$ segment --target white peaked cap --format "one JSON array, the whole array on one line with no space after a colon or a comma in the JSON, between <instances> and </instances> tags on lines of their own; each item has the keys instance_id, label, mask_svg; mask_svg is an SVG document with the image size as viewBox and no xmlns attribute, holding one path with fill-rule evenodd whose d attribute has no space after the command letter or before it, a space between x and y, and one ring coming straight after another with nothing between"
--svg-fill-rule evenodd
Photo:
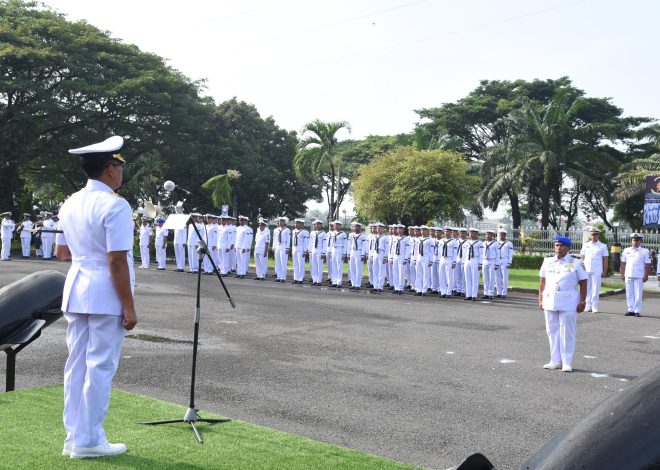
<instances>
[{"instance_id":1,"label":"white peaked cap","mask_svg":"<svg viewBox=\"0 0 660 470\"><path fill-rule=\"evenodd\" d=\"M78 155L82 155L92 153L105 153L118 151L122 148L124 141L121 136L113 136L101 142L83 147L68 150L69 153Z\"/></svg>"}]
</instances>

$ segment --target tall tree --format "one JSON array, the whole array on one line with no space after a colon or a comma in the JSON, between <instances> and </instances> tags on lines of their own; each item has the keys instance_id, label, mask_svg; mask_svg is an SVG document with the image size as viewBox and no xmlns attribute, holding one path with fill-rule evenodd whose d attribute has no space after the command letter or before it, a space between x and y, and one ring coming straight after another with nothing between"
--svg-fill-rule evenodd
<instances>
[{"instance_id":1,"label":"tall tree","mask_svg":"<svg viewBox=\"0 0 660 470\"><path fill-rule=\"evenodd\" d=\"M293 162L294 168L299 178L320 183L325 192L325 197L328 204L328 220L338 219L341 203L347 191L350 181L343 166L343 160L336 150L338 142L337 133L343 129L350 132L350 125L347 121L325 122L317 119L306 124L302 133L302 139L299 144L297 152Z\"/></svg>"}]
</instances>

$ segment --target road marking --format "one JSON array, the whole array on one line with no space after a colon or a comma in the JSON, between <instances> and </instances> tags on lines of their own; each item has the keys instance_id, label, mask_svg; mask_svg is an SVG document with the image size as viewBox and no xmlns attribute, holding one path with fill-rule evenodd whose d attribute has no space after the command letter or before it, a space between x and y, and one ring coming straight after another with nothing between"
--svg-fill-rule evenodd
<instances>
[{"instance_id":1,"label":"road marking","mask_svg":"<svg viewBox=\"0 0 660 470\"><path fill-rule=\"evenodd\" d=\"M648 336L643 336L644 338L655 339L660 339L660 337L656 336L646 335Z\"/></svg>"},{"instance_id":2,"label":"road marking","mask_svg":"<svg viewBox=\"0 0 660 470\"><path fill-rule=\"evenodd\" d=\"M630 381L629 380L624 378L620 378L619 381L626 382Z\"/></svg>"},{"instance_id":3,"label":"road marking","mask_svg":"<svg viewBox=\"0 0 660 470\"><path fill-rule=\"evenodd\" d=\"M583 357L589 359L594 359L598 357L588 355L584 355Z\"/></svg>"},{"instance_id":4,"label":"road marking","mask_svg":"<svg viewBox=\"0 0 660 470\"><path fill-rule=\"evenodd\" d=\"M603 373L591 373L591 376L595 378L600 378L609 377L610 375L611 374Z\"/></svg>"},{"instance_id":5,"label":"road marking","mask_svg":"<svg viewBox=\"0 0 660 470\"><path fill-rule=\"evenodd\" d=\"M220 323L232 324L236 324L237 322L235 321L221 320Z\"/></svg>"},{"instance_id":6,"label":"road marking","mask_svg":"<svg viewBox=\"0 0 660 470\"><path fill-rule=\"evenodd\" d=\"M451 355L455 354L455 352L453 351L447 351L446 354Z\"/></svg>"},{"instance_id":7,"label":"road marking","mask_svg":"<svg viewBox=\"0 0 660 470\"><path fill-rule=\"evenodd\" d=\"M502 364L512 363L516 362L515 360L507 359L502 359L498 362Z\"/></svg>"}]
</instances>

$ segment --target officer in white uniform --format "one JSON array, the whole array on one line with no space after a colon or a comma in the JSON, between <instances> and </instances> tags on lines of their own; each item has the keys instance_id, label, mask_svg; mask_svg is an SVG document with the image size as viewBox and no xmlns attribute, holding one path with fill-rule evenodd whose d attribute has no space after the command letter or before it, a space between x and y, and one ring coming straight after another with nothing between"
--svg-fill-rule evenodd
<instances>
[{"instance_id":1,"label":"officer in white uniform","mask_svg":"<svg viewBox=\"0 0 660 470\"><path fill-rule=\"evenodd\" d=\"M237 272L236 276L241 279L245 278L248 269L251 251L252 243L254 237L252 228L248 225L249 221L248 217L244 216L239 216L239 222L240 224L236 231L236 241L235 245L237 257Z\"/></svg>"},{"instance_id":2,"label":"officer in white uniform","mask_svg":"<svg viewBox=\"0 0 660 470\"><path fill-rule=\"evenodd\" d=\"M405 287L413 292L416 281L416 266L419 253L419 245L420 235L419 226L408 226L408 236L410 243L410 257L405 270L407 282Z\"/></svg>"},{"instance_id":3,"label":"officer in white uniform","mask_svg":"<svg viewBox=\"0 0 660 470\"><path fill-rule=\"evenodd\" d=\"M438 273L438 293L441 298L450 298L453 289L454 273L456 266L456 260L458 248L458 242L452 237L453 231L451 227L445 226L444 229L445 237L437 241L437 255L438 259L437 263Z\"/></svg>"},{"instance_id":4,"label":"officer in white uniform","mask_svg":"<svg viewBox=\"0 0 660 470\"><path fill-rule=\"evenodd\" d=\"M469 243L467 239L467 229L463 227L458 227L459 237L456 241L457 247L456 267L454 270L454 288L451 293L458 296L465 296L466 289L464 265L463 263L465 247Z\"/></svg>"},{"instance_id":5,"label":"officer in white uniform","mask_svg":"<svg viewBox=\"0 0 660 470\"><path fill-rule=\"evenodd\" d=\"M197 273L199 269L199 265L200 257L197 251L197 246L200 239L199 237L205 229L201 223L201 213L191 213L191 221L188 226L187 241L188 258L189 268L189 273ZM197 232L195 229L197 226Z\"/></svg>"},{"instance_id":6,"label":"officer in white uniform","mask_svg":"<svg viewBox=\"0 0 660 470\"><path fill-rule=\"evenodd\" d=\"M332 247L333 255L333 265L332 270L333 276L331 285L337 288L341 288L343 277L343 271L344 261L347 256L347 235L342 229L342 223L335 219L334 226L334 231L328 246L328 252Z\"/></svg>"},{"instance_id":7,"label":"officer in white uniform","mask_svg":"<svg viewBox=\"0 0 660 470\"><path fill-rule=\"evenodd\" d=\"M263 218L259 218L259 227L256 231L255 238L255 245L254 249L255 257L255 261L256 279L263 280L267 277L268 267L268 251L271 239L270 232L267 224L267 220Z\"/></svg>"},{"instance_id":8,"label":"officer in white uniform","mask_svg":"<svg viewBox=\"0 0 660 470\"><path fill-rule=\"evenodd\" d=\"M24 220L21 222L20 237L22 252L22 258L30 258L30 245L32 237L32 230L34 225L32 221L29 213L24 213Z\"/></svg>"},{"instance_id":9,"label":"officer in white uniform","mask_svg":"<svg viewBox=\"0 0 660 470\"><path fill-rule=\"evenodd\" d=\"M621 279L625 281L627 308L628 310L625 316L641 316L641 310L643 295L643 283L647 281L650 272L651 264L650 254L648 249L641 247L642 240L642 236L637 233L631 234L632 246L624 249L622 253L620 270L621 274Z\"/></svg>"},{"instance_id":10,"label":"officer in white uniform","mask_svg":"<svg viewBox=\"0 0 660 470\"><path fill-rule=\"evenodd\" d=\"M221 215L220 220L221 223L218 228L217 243L220 260L219 268L222 276L226 276L230 271L230 265L231 235L229 226L230 222L230 218L225 215Z\"/></svg>"},{"instance_id":11,"label":"officer in white uniform","mask_svg":"<svg viewBox=\"0 0 660 470\"><path fill-rule=\"evenodd\" d=\"M495 269L495 280L497 295L498 298L507 298L509 275L509 271L512 265L513 257L513 245L510 241L506 239L507 233L505 228L499 228L498 233L499 239L497 243L498 253L499 251L497 263Z\"/></svg>"},{"instance_id":12,"label":"officer in white uniform","mask_svg":"<svg viewBox=\"0 0 660 470\"><path fill-rule=\"evenodd\" d=\"M205 227L206 233L206 239L208 255L204 257L203 262L204 274L209 275L214 274L213 267L213 262L220 269L217 243L218 233L217 218L212 214L207 214L205 215L207 222Z\"/></svg>"},{"instance_id":13,"label":"officer in white uniform","mask_svg":"<svg viewBox=\"0 0 660 470\"><path fill-rule=\"evenodd\" d=\"M366 286L367 288L372 289L374 284L373 267L373 261L370 253L371 251L371 246L375 231L374 223L368 223L369 232L365 235L367 247L367 261L368 282Z\"/></svg>"},{"instance_id":14,"label":"officer in white uniform","mask_svg":"<svg viewBox=\"0 0 660 470\"><path fill-rule=\"evenodd\" d=\"M59 260L72 260L63 291L62 309L68 324L66 340L69 353L64 372L64 422L66 438L62 454L75 458L96 457L121 454L127 450L125 444L109 444L102 426L108 410L112 381L119 363L125 332L134 328L137 320L133 297L134 282L132 254L134 225L129 204L112 191L121 185L125 160L117 153L123 144L123 138L114 136L101 143L68 151L81 157L82 166L89 179L85 187L67 199L60 210L62 234L57 235L56 255Z\"/></svg>"},{"instance_id":15,"label":"officer in white uniform","mask_svg":"<svg viewBox=\"0 0 660 470\"><path fill-rule=\"evenodd\" d=\"M418 250L416 266L415 285L415 295L422 296L426 295L431 286L431 269L435 255L434 250L434 241L429 235L429 228L425 225L420 226L421 235L418 240Z\"/></svg>"},{"instance_id":16,"label":"officer in white uniform","mask_svg":"<svg viewBox=\"0 0 660 470\"><path fill-rule=\"evenodd\" d=\"M46 212L41 236L43 255L43 260L48 260L52 259L55 236L54 230L56 230L56 222L52 218L52 213Z\"/></svg>"},{"instance_id":17,"label":"officer in white uniform","mask_svg":"<svg viewBox=\"0 0 660 470\"><path fill-rule=\"evenodd\" d=\"M166 262L166 256L167 242L169 231L163 227L165 220L164 218L158 218L156 222L157 222L157 226L155 230L155 236L154 240L155 246L156 258L158 265L158 270L165 270Z\"/></svg>"},{"instance_id":18,"label":"officer in white uniform","mask_svg":"<svg viewBox=\"0 0 660 470\"><path fill-rule=\"evenodd\" d=\"M176 268L176 272L184 272L185 265L186 259L186 254L187 231L186 227L182 227L182 228L174 230L174 236L173 240L175 256Z\"/></svg>"},{"instance_id":19,"label":"officer in white uniform","mask_svg":"<svg viewBox=\"0 0 660 470\"><path fill-rule=\"evenodd\" d=\"M410 261L411 251L411 242L409 237L405 235L405 226L402 224L397 224L397 236L390 250L392 255L394 288L393 293L400 295L402 294L405 286L405 271Z\"/></svg>"},{"instance_id":20,"label":"officer in white uniform","mask_svg":"<svg viewBox=\"0 0 660 470\"><path fill-rule=\"evenodd\" d=\"M286 282L288 263L288 259L291 243L291 234L290 229L286 226L288 219L285 217L278 217L278 226L274 229L273 238L273 249L275 260L275 272L276 278L273 282Z\"/></svg>"},{"instance_id":21,"label":"officer in white uniform","mask_svg":"<svg viewBox=\"0 0 660 470\"><path fill-rule=\"evenodd\" d=\"M139 231L139 240L140 252L141 264L140 269L148 269L150 262L150 254L149 247L152 233L152 229L149 223L152 220L146 216L142 218L142 224Z\"/></svg>"},{"instance_id":22,"label":"officer in white uniform","mask_svg":"<svg viewBox=\"0 0 660 470\"><path fill-rule=\"evenodd\" d=\"M310 274L311 272L311 285L316 286L322 286L323 266L326 256L327 246L327 234L322 228L322 221L317 219L312 222L313 229L310 233L309 244Z\"/></svg>"},{"instance_id":23,"label":"officer in white uniform","mask_svg":"<svg viewBox=\"0 0 660 470\"><path fill-rule=\"evenodd\" d=\"M477 301L480 273L482 268L483 250L483 243L478 238L479 230L475 228L469 228L470 238L462 247L463 257L463 266L465 278L465 300Z\"/></svg>"},{"instance_id":24,"label":"officer in white uniform","mask_svg":"<svg viewBox=\"0 0 660 470\"><path fill-rule=\"evenodd\" d=\"M13 236L13 232L15 229L15 222L11 218L12 213L10 211L2 213L3 217L1 226L2 230L0 236L2 247L0 253L0 261L9 261L11 258L11 243Z\"/></svg>"},{"instance_id":25,"label":"officer in white uniform","mask_svg":"<svg viewBox=\"0 0 660 470\"><path fill-rule=\"evenodd\" d=\"M294 219L295 228L291 234L293 274L293 284L302 284L304 280L305 268L305 257L307 256L310 236L308 231L304 227L305 220L300 218Z\"/></svg>"},{"instance_id":26,"label":"officer in white uniform","mask_svg":"<svg viewBox=\"0 0 660 470\"><path fill-rule=\"evenodd\" d=\"M364 262L368 253L368 245L366 236L362 232L362 224L358 222L351 222L352 231L349 235L347 242L348 243L347 254L349 266L349 280L351 284L350 290L360 290L362 283Z\"/></svg>"},{"instance_id":27,"label":"officer in white uniform","mask_svg":"<svg viewBox=\"0 0 660 470\"><path fill-rule=\"evenodd\" d=\"M335 230L335 222L339 221L330 221L328 231L326 239L326 261L328 278L327 281L328 285L332 285L334 276L334 267L335 263L334 258L335 254L334 239L337 233Z\"/></svg>"},{"instance_id":28,"label":"officer in white uniform","mask_svg":"<svg viewBox=\"0 0 660 470\"><path fill-rule=\"evenodd\" d=\"M237 233L236 218L232 216L228 216L228 222L226 228L228 232L228 238L230 246L227 259L229 267L229 272L235 272L237 268L237 260L236 239Z\"/></svg>"},{"instance_id":29,"label":"officer in white uniform","mask_svg":"<svg viewBox=\"0 0 660 470\"><path fill-rule=\"evenodd\" d=\"M587 291L587 275L581 260L573 257L568 253L572 243L570 239L560 236L555 236L555 256L545 259L539 273L540 278L539 293L539 307L545 311L546 329L550 346L550 362L544 365L545 369L561 369L565 372L572 372L572 365L576 339L576 331L577 313L584 311Z\"/></svg>"},{"instance_id":30,"label":"officer in white uniform","mask_svg":"<svg viewBox=\"0 0 660 470\"><path fill-rule=\"evenodd\" d=\"M485 230L486 238L483 244L483 258L482 265L484 293L483 298L486 299L494 299L495 281L495 271L497 267L499 252L495 238L495 230Z\"/></svg>"},{"instance_id":31,"label":"officer in white uniform","mask_svg":"<svg viewBox=\"0 0 660 470\"><path fill-rule=\"evenodd\" d=\"M380 222L376 222L374 225L374 234L370 242L369 255L372 259L373 279L373 286L372 293L376 293L383 292L386 273L386 269L388 265L389 242L390 238L389 236L383 234L384 224Z\"/></svg>"},{"instance_id":32,"label":"officer in white uniform","mask_svg":"<svg viewBox=\"0 0 660 470\"><path fill-rule=\"evenodd\" d=\"M585 268L588 274L588 291L586 301L586 312L592 311L598 313L598 305L602 278L607 276L609 255L607 246L599 240L600 230L596 227L591 227L590 232L591 240L584 243L580 254L583 260Z\"/></svg>"}]
</instances>

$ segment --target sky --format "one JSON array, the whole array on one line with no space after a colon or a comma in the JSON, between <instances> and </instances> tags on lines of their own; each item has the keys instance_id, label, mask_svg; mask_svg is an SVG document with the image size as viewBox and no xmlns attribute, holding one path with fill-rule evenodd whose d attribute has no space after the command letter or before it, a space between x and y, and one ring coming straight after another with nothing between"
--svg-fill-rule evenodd
<instances>
[{"instance_id":1,"label":"sky","mask_svg":"<svg viewBox=\"0 0 660 470\"><path fill-rule=\"evenodd\" d=\"M45 4L65 15L70 21L84 20L120 39L168 59L168 64L193 80L205 79L206 93L218 102L234 97L255 105L263 117L272 116L280 127L299 131L312 119L349 121L352 133L339 135L340 139L411 132L419 119L414 109L434 107L463 98L483 80L547 79L568 76L591 97L608 97L628 115L660 118L660 99L657 92L660 63L657 59L657 46L660 42L660 2L653 0L463 0L341 0L329 1L303 0L179 1L129 0L44 0Z\"/></svg>"}]
</instances>

